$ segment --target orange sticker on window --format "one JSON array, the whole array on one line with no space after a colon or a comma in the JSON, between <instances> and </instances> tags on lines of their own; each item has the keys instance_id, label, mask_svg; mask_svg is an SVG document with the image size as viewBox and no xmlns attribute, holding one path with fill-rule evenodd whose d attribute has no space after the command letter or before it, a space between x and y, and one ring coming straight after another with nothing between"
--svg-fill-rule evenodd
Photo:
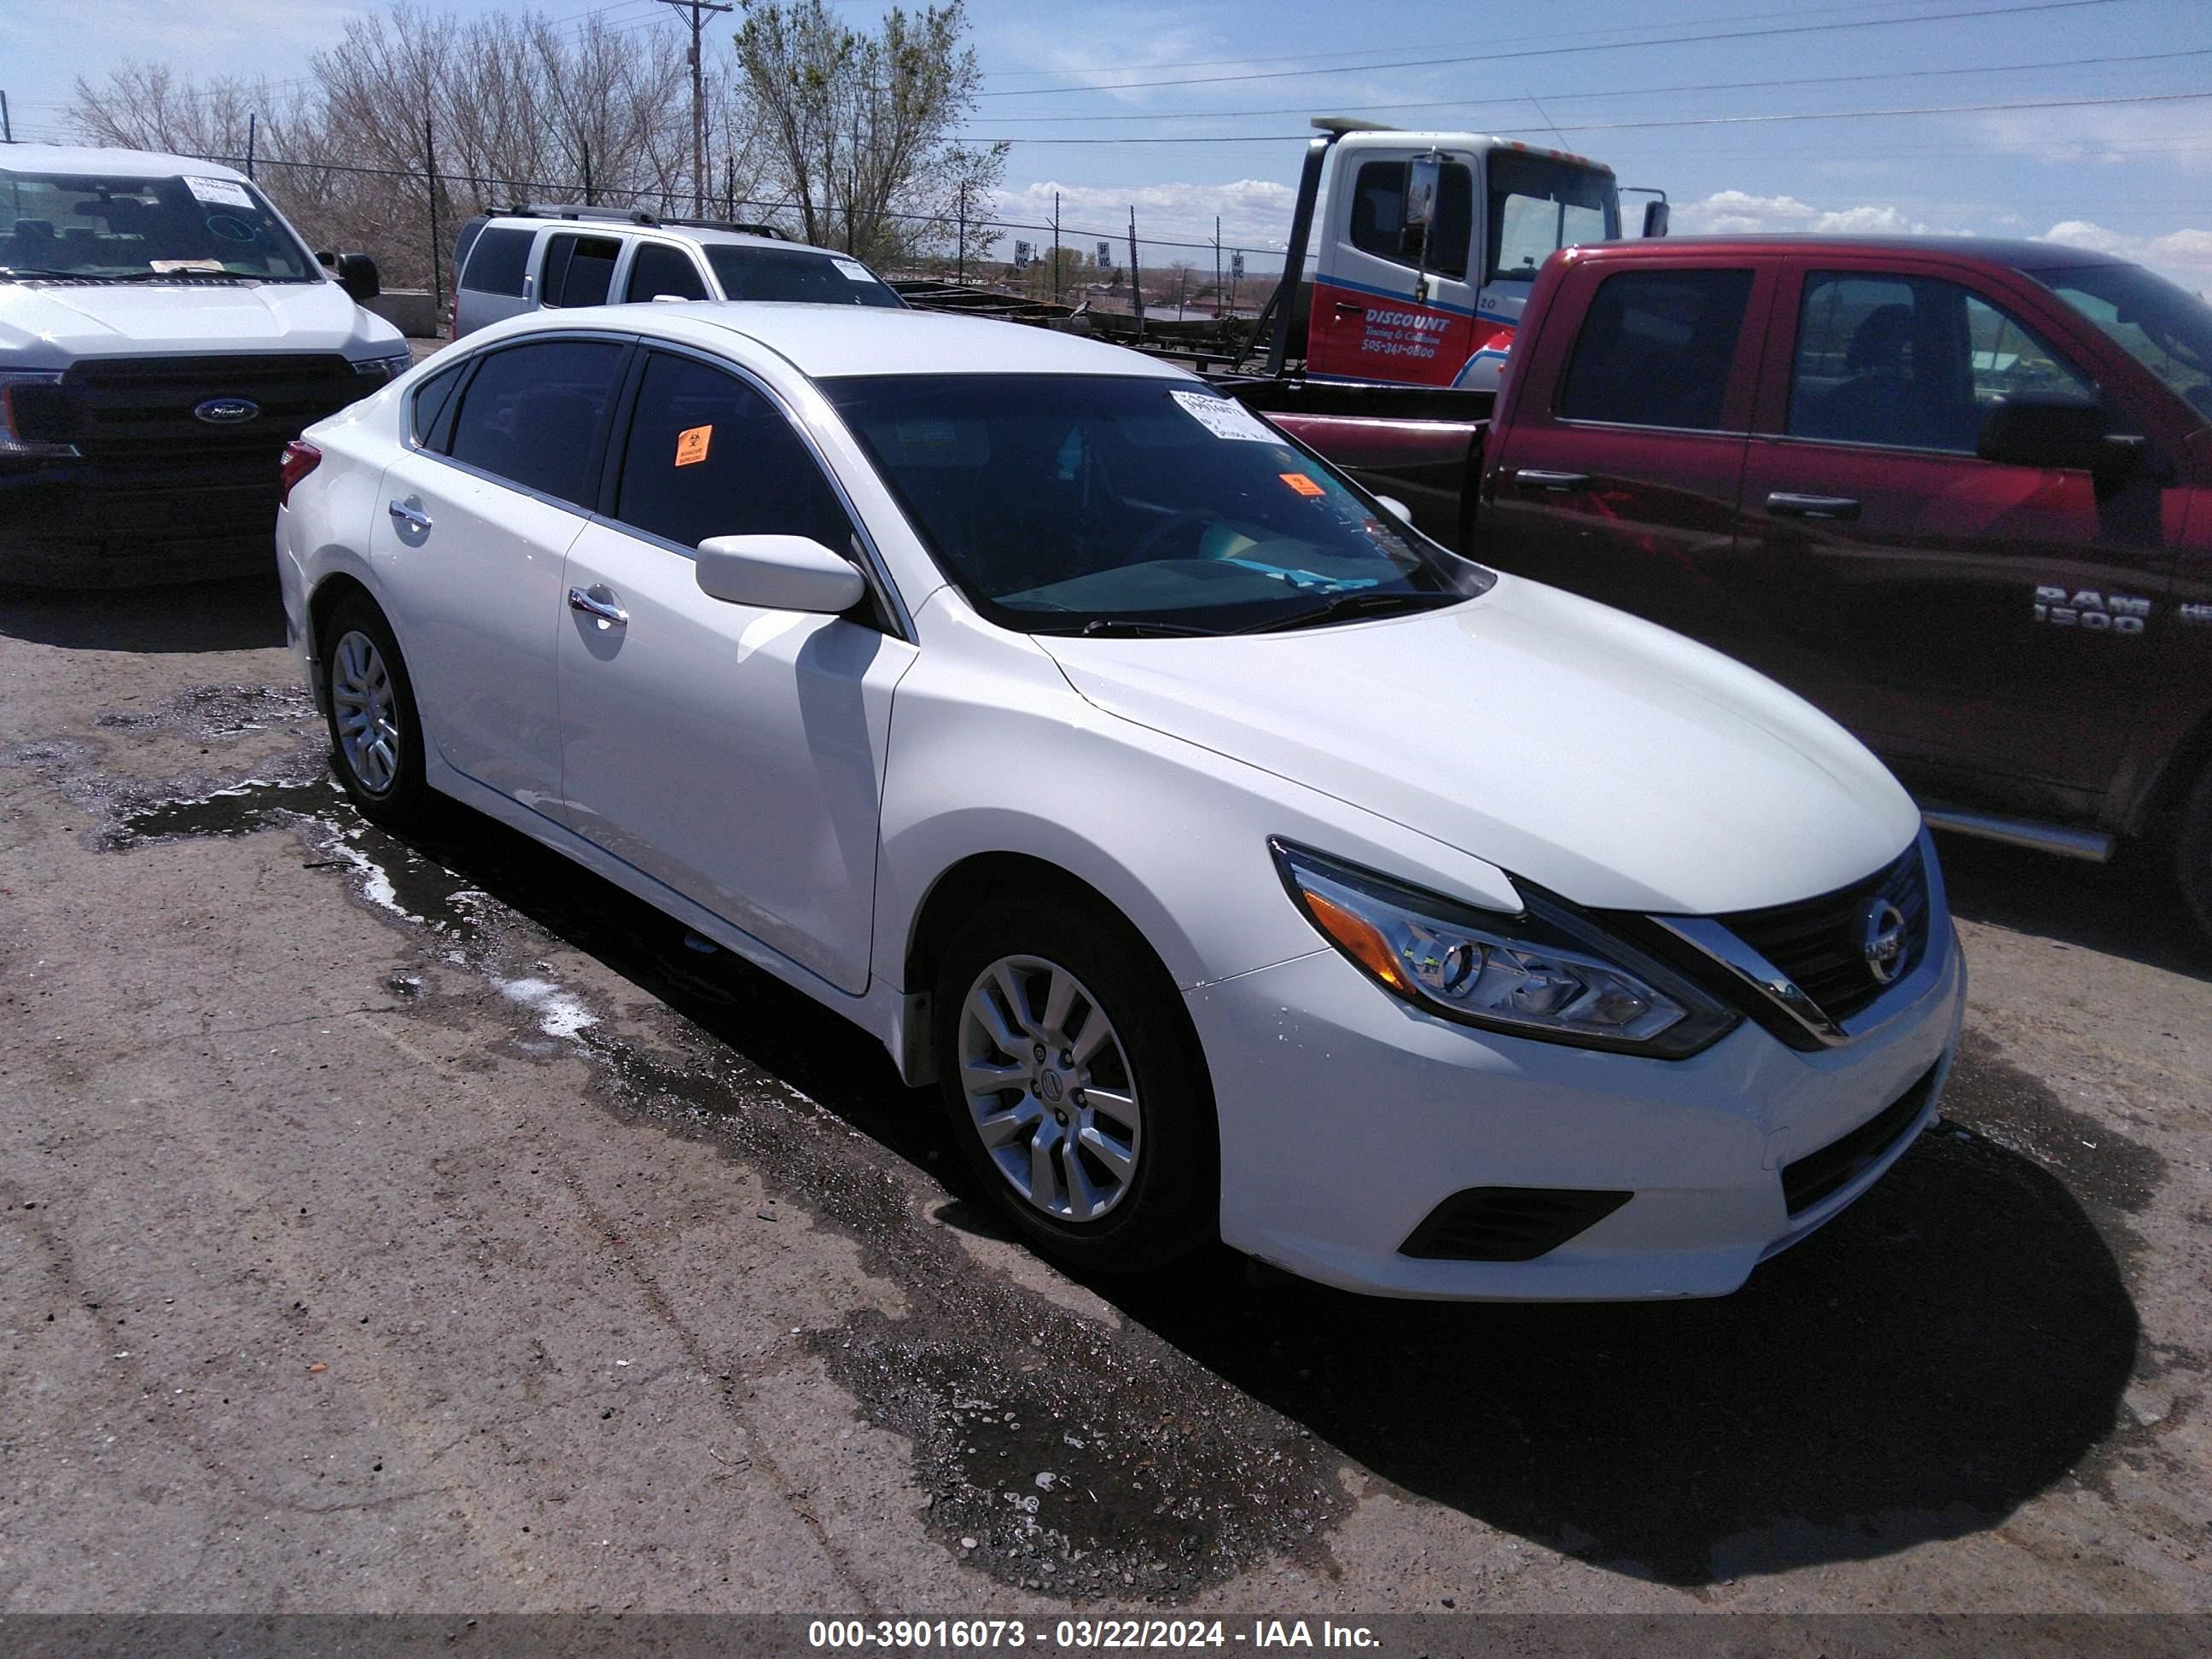
<instances>
[{"instance_id":1,"label":"orange sticker on window","mask_svg":"<svg viewBox=\"0 0 2212 1659\"><path fill-rule=\"evenodd\" d=\"M713 428L710 424L682 430L677 436L674 465L678 467L702 463L708 458Z\"/></svg>"},{"instance_id":2,"label":"orange sticker on window","mask_svg":"<svg viewBox=\"0 0 2212 1659\"><path fill-rule=\"evenodd\" d=\"M1303 472L1287 472L1279 475L1290 488L1300 495L1310 498L1322 496L1326 493L1324 488Z\"/></svg>"}]
</instances>

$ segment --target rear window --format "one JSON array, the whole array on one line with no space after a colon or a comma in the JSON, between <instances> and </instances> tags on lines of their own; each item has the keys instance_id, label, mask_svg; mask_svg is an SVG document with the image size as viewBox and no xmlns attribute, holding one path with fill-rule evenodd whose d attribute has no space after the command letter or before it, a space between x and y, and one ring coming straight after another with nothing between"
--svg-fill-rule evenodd
<instances>
[{"instance_id":1,"label":"rear window","mask_svg":"<svg viewBox=\"0 0 2212 1659\"><path fill-rule=\"evenodd\" d=\"M528 229L486 228L462 252L463 267L462 286L480 292L519 297L522 295L527 260L535 233Z\"/></svg>"},{"instance_id":2,"label":"rear window","mask_svg":"<svg viewBox=\"0 0 2212 1659\"><path fill-rule=\"evenodd\" d=\"M561 234L551 238L544 257L538 292L541 305L550 307L569 307L605 304L609 299L614 270L621 252L621 241L613 238Z\"/></svg>"},{"instance_id":3,"label":"rear window","mask_svg":"<svg viewBox=\"0 0 2212 1659\"><path fill-rule=\"evenodd\" d=\"M1562 418L1650 427L1711 430L1719 428L1734 356L1753 277L1750 270L1669 270L1620 272L1601 282L1582 326L1557 411Z\"/></svg>"},{"instance_id":4,"label":"rear window","mask_svg":"<svg viewBox=\"0 0 2212 1659\"><path fill-rule=\"evenodd\" d=\"M904 301L861 263L845 256L809 250L724 244L705 248L710 265L727 299L860 305L885 308L904 308Z\"/></svg>"},{"instance_id":5,"label":"rear window","mask_svg":"<svg viewBox=\"0 0 2212 1659\"><path fill-rule=\"evenodd\" d=\"M613 395L627 348L609 341L540 341L494 351L483 360L463 396L449 451L453 459L520 485L572 503L586 503L594 488L589 469L599 428Z\"/></svg>"}]
</instances>

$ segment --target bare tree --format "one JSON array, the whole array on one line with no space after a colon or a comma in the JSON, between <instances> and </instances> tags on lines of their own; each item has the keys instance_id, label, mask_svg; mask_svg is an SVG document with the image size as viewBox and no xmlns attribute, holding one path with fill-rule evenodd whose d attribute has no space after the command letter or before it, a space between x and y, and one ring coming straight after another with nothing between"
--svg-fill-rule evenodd
<instances>
[{"instance_id":1,"label":"bare tree","mask_svg":"<svg viewBox=\"0 0 2212 1659\"><path fill-rule=\"evenodd\" d=\"M939 245L950 234L971 257L988 244L989 197L1004 173L1005 145L978 150L960 146L953 131L974 104L981 76L973 50L963 45L968 21L961 0L914 14L894 6L872 34L840 24L821 0L752 7L734 45L735 56L754 103L763 147L800 219L805 239L884 263Z\"/></svg>"}]
</instances>

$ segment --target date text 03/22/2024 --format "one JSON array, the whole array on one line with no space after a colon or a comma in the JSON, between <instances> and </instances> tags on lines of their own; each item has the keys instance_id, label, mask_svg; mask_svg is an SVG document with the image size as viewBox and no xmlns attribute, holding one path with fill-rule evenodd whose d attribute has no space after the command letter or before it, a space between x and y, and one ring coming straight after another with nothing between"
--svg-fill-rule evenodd
<instances>
[{"instance_id":1,"label":"date text 03/22/2024","mask_svg":"<svg viewBox=\"0 0 2212 1659\"><path fill-rule=\"evenodd\" d=\"M1196 1619L1060 1619L1048 1626L1019 1620L816 1620L808 1624L808 1646L819 1650L1039 1649L1069 1651L1246 1647L1252 1649L1371 1649L1378 1645L1374 1632L1365 1626L1328 1620L1256 1619L1241 1621Z\"/></svg>"}]
</instances>

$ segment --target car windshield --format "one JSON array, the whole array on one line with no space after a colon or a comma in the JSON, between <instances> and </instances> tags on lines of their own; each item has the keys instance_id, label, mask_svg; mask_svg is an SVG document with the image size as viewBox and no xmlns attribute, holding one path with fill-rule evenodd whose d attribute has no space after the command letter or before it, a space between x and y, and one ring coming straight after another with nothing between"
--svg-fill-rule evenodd
<instances>
[{"instance_id":1,"label":"car windshield","mask_svg":"<svg viewBox=\"0 0 2212 1659\"><path fill-rule=\"evenodd\" d=\"M707 246L705 252L720 286L727 299L860 305L889 308L905 308L902 298L859 261L843 256L808 250L724 244Z\"/></svg>"},{"instance_id":2,"label":"car windshield","mask_svg":"<svg viewBox=\"0 0 2212 1659\"><path fill-rule=\"evenodd\" d=\"M1240 405L1194 380L1067 375L979 374L828 380L822 387L872 457L951 578L988 618L1024 632L1224 632L1455 602L1489 586L1489 574L1427 541Z\"/></svg>"},{"instance_id":3,"label":"car windshield","mask_svg":"<svg viewBox=\"0 0 2212 1659\"><path fill-rule=\"evenodd\" d=\"M1488 155L1488 240L1486 280L1531 281L1546 258L1562 247L1619 238L1620 228L1617 191L1611 173L1540 155L1496 149Z\"/></svg>"},{"instance_id":4,"label":"car windshield","mask_svg":"<svg viewBox=\"0 0 2212 1659\"><path fill-rule=\"evenodd\" d=\"M2212 309L2204 301L2142 268L2126 263L2029 271L2182 397L2201 416L2212 419Z\"/></svg>"},{"instance_id":5,"label":"car windshield","mask_svg":"<svg viewBox=\"0 0 2212 1659\"><path fill-rule=\"evenodd\" d=\"M236 179L211 176L85 176L0 170L0 270L16 276L143 281L169 276L228 276L289 282L320 281L318 266L275 213L250 186Z\"/></svg>"}]
</instances>

